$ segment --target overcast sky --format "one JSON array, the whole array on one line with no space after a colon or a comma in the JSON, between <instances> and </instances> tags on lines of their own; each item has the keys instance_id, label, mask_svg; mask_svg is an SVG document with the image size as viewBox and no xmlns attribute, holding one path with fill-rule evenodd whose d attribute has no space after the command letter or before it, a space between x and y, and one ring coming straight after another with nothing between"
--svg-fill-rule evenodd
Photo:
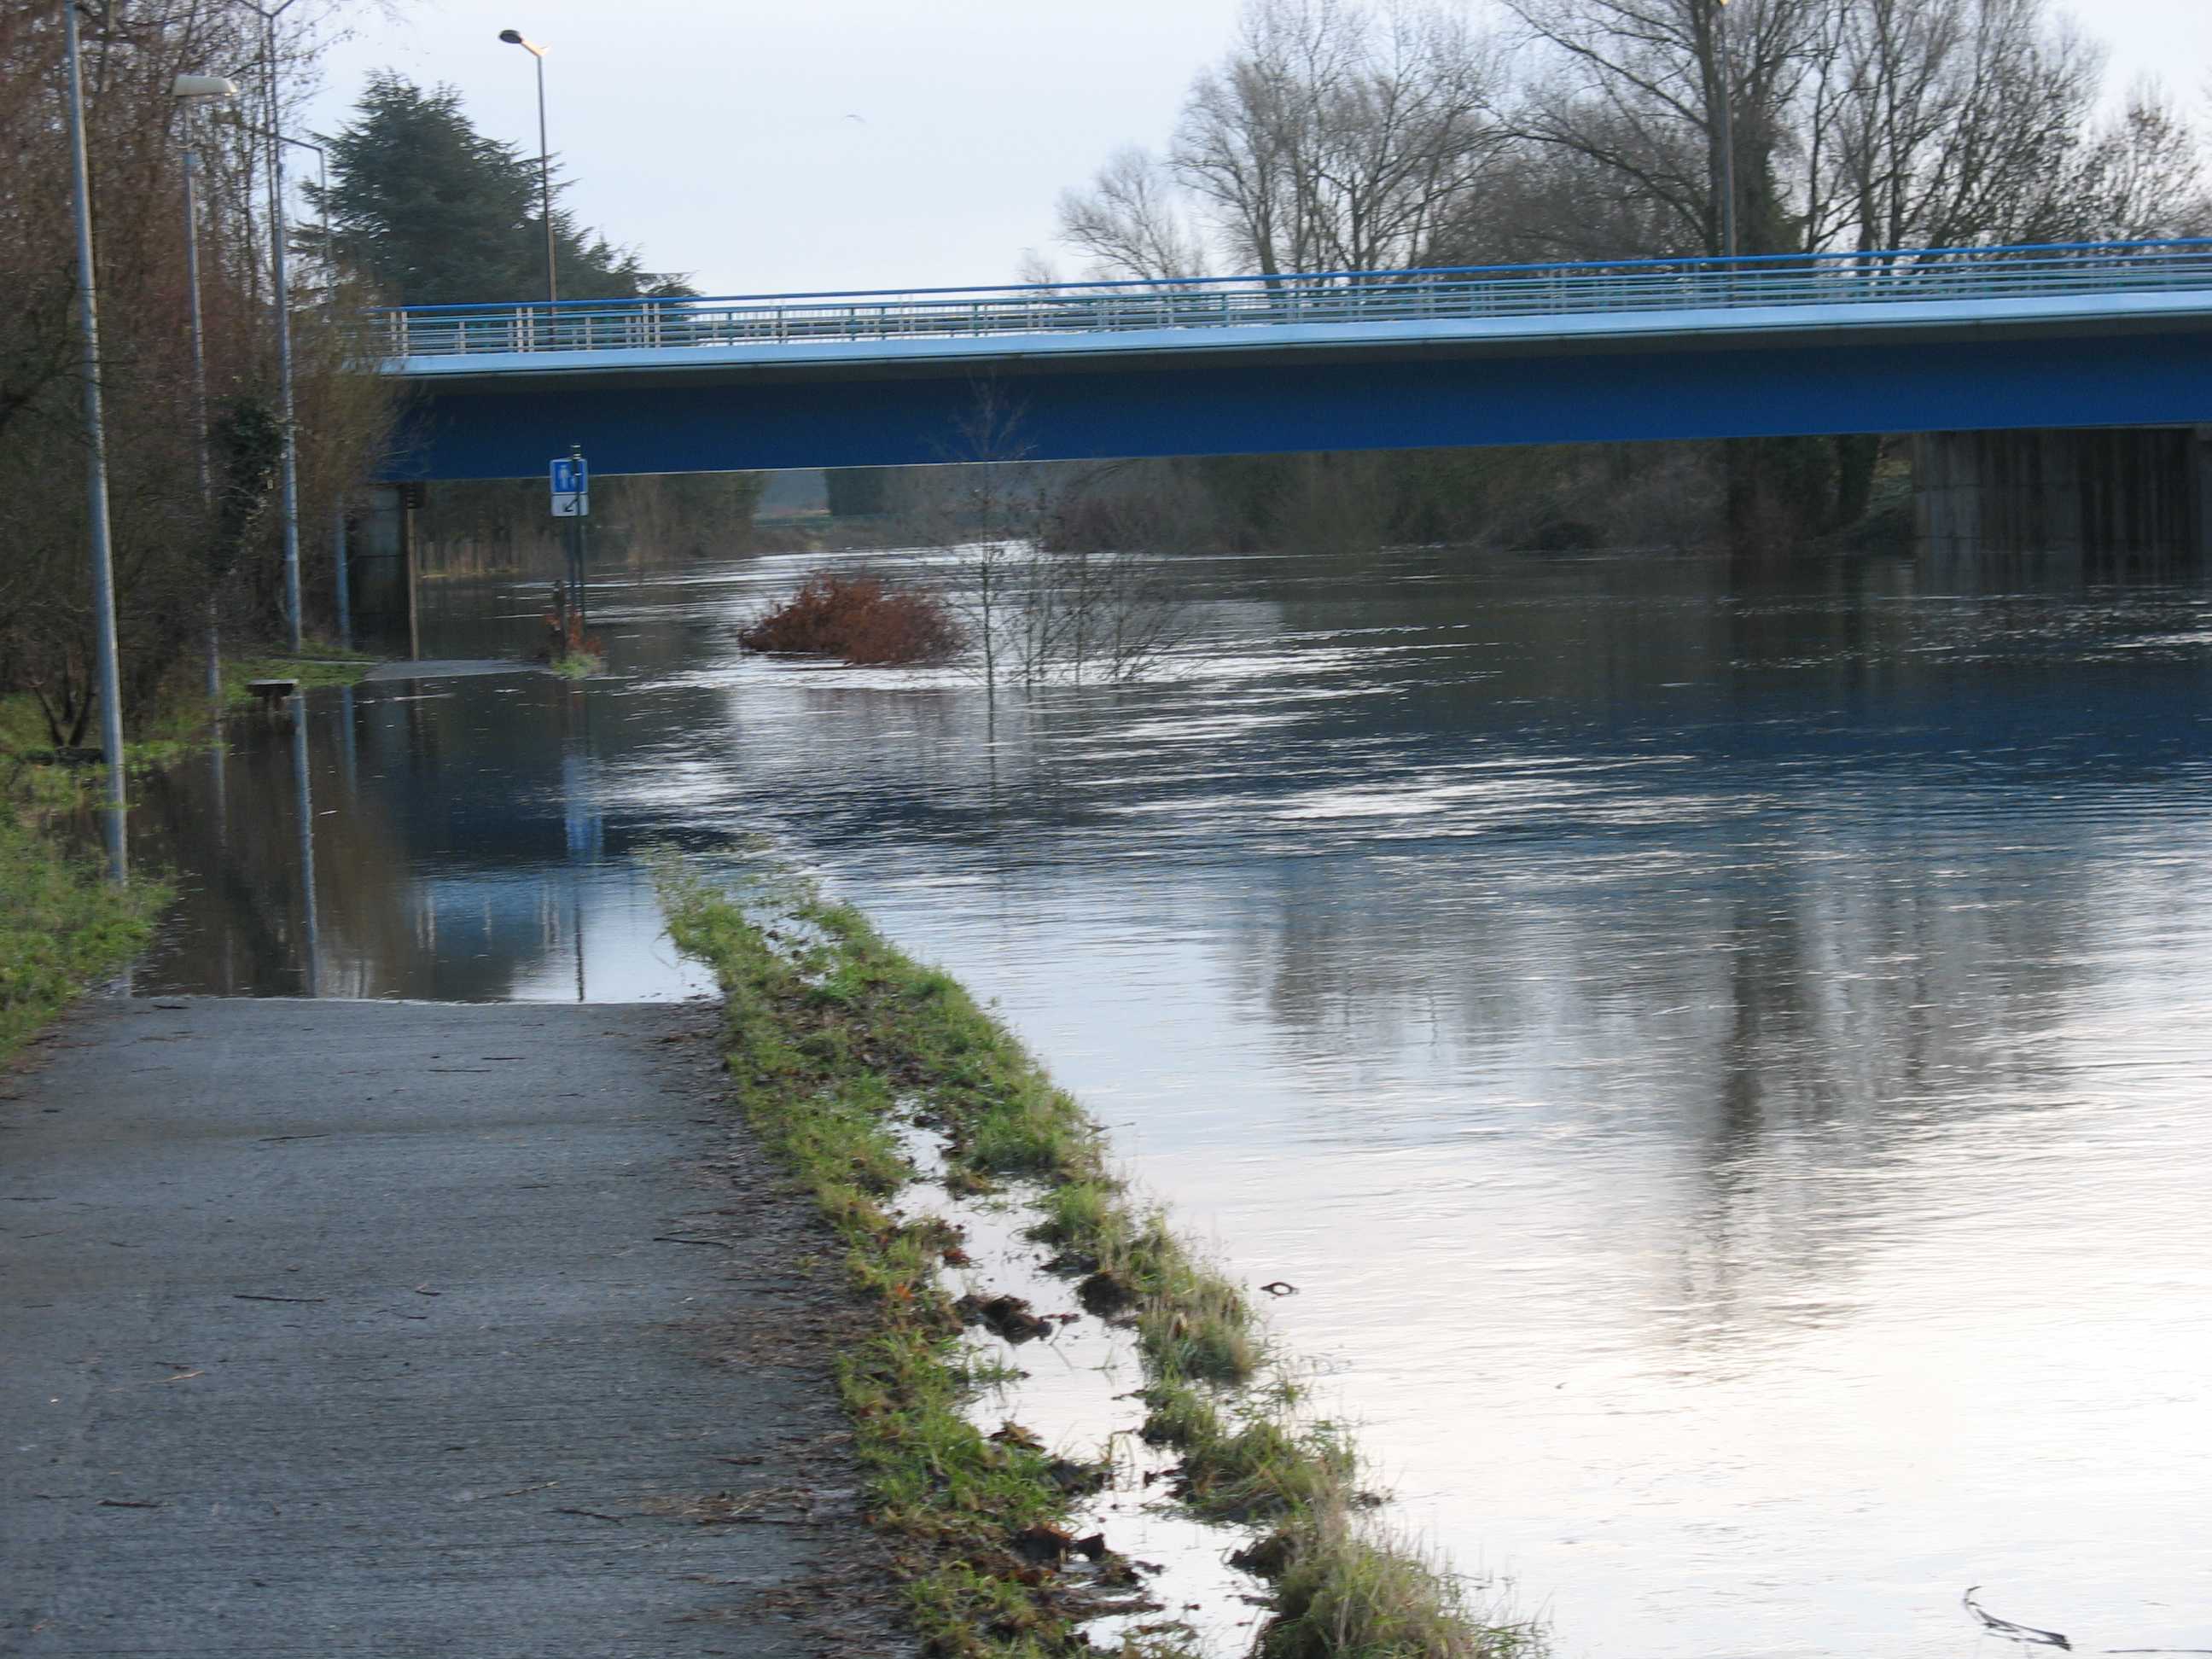
<instances>
[{"instance_id":1,"label":"overcast sky","mask_svg":"<svg viewBox=\"0 0 2212 1659\"><path fill-rule=\"evenodd\" d=\"M588 223L637 248L647 269L684 273L709 295L1012 281L1025 248L1051 255L1051 207L1060 187L1084 180L1119 143L1162 142L1192 75L1226 48L1239 0L396 0L392 21L370 23L325 54L318 125L337 125L370 70L389 66L419 82L453 83L481 131L535 151L535 93L529 55L495 39L512 26L546 45L552 147L574 181L568 204ZM2116 78L2154 72L2201 110L2212 61L2212 0L2100 0L2074 9L2088 32L2110 44Z\"/></svg>"}]
</instances>

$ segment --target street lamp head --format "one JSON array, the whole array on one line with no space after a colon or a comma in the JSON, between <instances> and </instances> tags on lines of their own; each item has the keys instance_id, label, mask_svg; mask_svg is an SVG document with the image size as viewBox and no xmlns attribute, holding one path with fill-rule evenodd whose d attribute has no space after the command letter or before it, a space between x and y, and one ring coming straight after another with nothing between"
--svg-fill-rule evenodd
<instances>
[{"instance_id":1,"label":"street lamp head","mask_svg":"<svg viewBox=\"0 0 2212 1659\"><path fill-rule=\"evenodd\" d=\"M518 30L510 28L501 31L498 39L504 43L520 46L534 56L541 58L546 55L545 49L527 39Z\"/></svg>"},{"instance_id":2,"label":"street lamp head","mask_svg":"<svg viewBox=\"0 0 2212 1659\"><path fill-rule=\"evenodd\" d=\"M179 74L174 77L171 90L173 98L189 100L234 100L240 94L236 83L228 78L207 75Z\"/></svg>"}]
</instances>

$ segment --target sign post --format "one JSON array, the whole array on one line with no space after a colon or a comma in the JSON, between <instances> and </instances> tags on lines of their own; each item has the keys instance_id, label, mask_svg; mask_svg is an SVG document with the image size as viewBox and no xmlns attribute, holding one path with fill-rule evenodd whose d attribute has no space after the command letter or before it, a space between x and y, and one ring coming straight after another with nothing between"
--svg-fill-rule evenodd
<instances>
[{"instance_id":1,"label":"sign post","mask_svg":"<svg viewBox=\"0 0 2212 1659\"><path fill-rule=\"evenodd\" d=\"M579 646L587 632L588 620L586 597L586 532L589 512L589 480L587 465L579 446L573 446L568 457L553 459L550 465L550 503L552 516L568 523L568 554L575 622L574 638Z\"/></svg>"},{"instance_id":2,"label":"sign post","mask_svg":"<svg viewBox=\"0 0 2212 1659\"><path fill-rule=\"evenodd\" d=\"M573 448L568 457L554 459L550 465L550 474L552 515L557 519L580 519L589 516L588 470L580 449Z\"/></svg>"}]
</instances>

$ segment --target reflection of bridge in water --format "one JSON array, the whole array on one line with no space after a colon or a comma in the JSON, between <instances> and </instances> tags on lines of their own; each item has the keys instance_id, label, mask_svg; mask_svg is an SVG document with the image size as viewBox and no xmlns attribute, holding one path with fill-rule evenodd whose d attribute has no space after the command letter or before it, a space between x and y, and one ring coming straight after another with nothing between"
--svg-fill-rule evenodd
<instances>
[{"instance_id":1,"label":"reflection of bridge in water","mask_svg":"<svg viewBox=\"0 0 2212 1659\"><path fill-rule=\"evenodd\" d=\"M373 312L356 329L356 345L416 394L393 476L420 479L532 476L575 442L603 472L677 472L1012 459L1052 459L1831 434L2196 425L2212 417L2212 241L2157 242L1014 288L421 307ZM992 430L978 434L979 386L994 387Z\"/></svg>"}]
</instances>

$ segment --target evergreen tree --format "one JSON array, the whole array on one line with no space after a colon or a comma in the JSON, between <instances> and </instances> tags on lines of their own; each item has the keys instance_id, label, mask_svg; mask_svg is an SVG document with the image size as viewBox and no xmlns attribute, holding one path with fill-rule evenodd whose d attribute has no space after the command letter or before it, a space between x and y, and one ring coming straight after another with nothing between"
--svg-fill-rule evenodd
<instances>
[{"instance_id":1,"label":"evergreen tree","mask_svg":"<svg viewBox=\"0 0 2212 1659\"><path fill-rule=\"evenodd\" d=\"M373 74L348 125L327 141L332 181L325 201L312 186L309 194L333 226L339 259L380 289L392 302L415 305L519 301L543 295L544 249L538 160L478 132L462 109L459 92L447 86L426 91L396 73ZM634 254L580 229L556 204L563 183L556 177L556 270L562 300L688 294L681 284L659 283L640 267Z\"/></svg>"}]
</instances>

